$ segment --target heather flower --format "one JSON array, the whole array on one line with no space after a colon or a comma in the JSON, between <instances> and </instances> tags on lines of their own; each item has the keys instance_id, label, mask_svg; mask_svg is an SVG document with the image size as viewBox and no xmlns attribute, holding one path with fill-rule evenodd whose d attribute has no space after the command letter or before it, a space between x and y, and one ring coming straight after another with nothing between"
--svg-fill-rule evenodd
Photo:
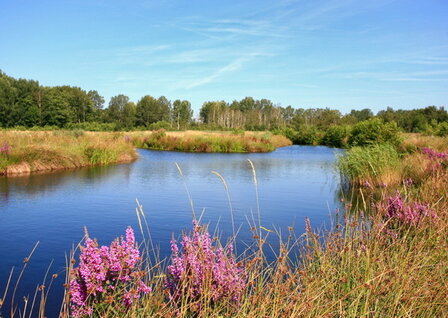
<instances>
[{"instance_id":1,"label":"heather flower","mask_svg":"<svg viewBox=\"0 0 448 318\"><path fill-rule=\"evenodd\" d=\"M193 233L189 236L184 234L180 244L182 248L180 252L177 242L174 240L171 241L171 252L172 250L171 263L167 269L168 273L167 277L166 286L169 290L170 298L176 301L184 299L195 301L206 295L210 297L212 302L217 302L224 299L234 301L239 300L246 286L246 275L243 268L236 263L231 244L223 248L217 244L213 244L210 235L207 230L201 227L194 221L194 228Z\"/></svg>"},{"instance_id":2,"label":"heather flower","mask_svg":"<svg viewBox=\"0 0 448 318\"><path fill-rule=\"evenodd\" d=\"M394 221L398 223L415 226L422 222L424 218L437 219L436 213L428 207L428 205L416 202L408 204L404 202L399 193L395 195L388 198L387 203L385 207L385 218L388 220Z\"/></svg>"},{"instance_id":3,"label":"heather flower","mask_svg":"<svg viewBox=\"0 0 448 318\"><path fill-rule=\"evenodd\" d=\"M448 152L438 152L433 149L425 147L426 148L422 148L422 153L426 155L429 159L441 159L443 160L448 159Z\"/></svg>"},{"instance_id":4,"label":"heather flower","mask_svg":"<svg viewBox=\"0 0 448 318\"><path fill-rule=\"evenodd\" d=\"M103 246L99 247L97 242L88 237L84 243L85 247L81 247L79 266L74 269L74 275L70 282L70 293L71 309L73 317L83 317L92 315L95 305L100 299L104 299L108 296L121 297L124 308L128 308L140 295L149 293L151 290L141 279L137 267L140 256L139 251L136 245L134 233L131 227L126 228L126 238L115 239L110 246Z\"/></svg>"},{"instance_id":5,"label":"heather flower","mask_svg":"<svg viewBox=\"0 0 448 318\"><path fill-rule=\"evenodd\" d=\"M2 154L6 156L9 156L10 155L11 147L6 141L0 148L0 154Z\"/></svg>"}]
</instances>

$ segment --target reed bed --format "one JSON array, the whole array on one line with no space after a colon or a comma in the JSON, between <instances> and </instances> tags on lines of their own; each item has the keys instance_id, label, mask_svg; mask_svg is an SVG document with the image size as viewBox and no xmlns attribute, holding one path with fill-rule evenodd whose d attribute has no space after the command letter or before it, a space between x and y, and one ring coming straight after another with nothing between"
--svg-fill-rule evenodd
<instances>
[{"instance_id":1,"label":"reed bed","mask_svg":"<svg viewBox=\"0 0 448 318\"><path fill-rule=\"evenodd\" d=\"M130 135L137 147L155 150L162 150L192 152L219 152L223 153L254 152L270 152L275 150L276 148L291 145L291 141L285 137L280 135L274 135L268 132L262 132L258 133L254 132L205 132L201 131L167 132L163 129L149 133L132 133Z\"/></svg>"},{"instance_id":2,"label":"reed bed","mask_svg":"<svg viewBox=\"0 0 448 318\"><path fill-rule=\"evenodd\" d=\"M47 172L56 170L69 169L97 165L106 165L114 163L130 162L138 157L133 145L120 134L116 133L92 133L80 131L64 131L60 130L49 132L9 131L0 131L0 175L9 175L39 172Z\"/></svg>"}]
</instances>

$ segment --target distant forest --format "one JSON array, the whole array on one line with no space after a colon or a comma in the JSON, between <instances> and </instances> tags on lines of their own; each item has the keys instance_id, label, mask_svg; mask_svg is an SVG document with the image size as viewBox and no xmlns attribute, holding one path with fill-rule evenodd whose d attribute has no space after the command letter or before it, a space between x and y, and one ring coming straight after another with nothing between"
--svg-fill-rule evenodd
<instances>
[{"instance_id":1,"label":"distant forest","mask_svg":"<svg viewBox=\"0 0 448 318\"><path fill-rule=\"evenodd\" d=\"M295 108L291 106L282 107L267 99L258 100L251 97L246 97L239 101L235 100L230 103L223 101L208 101L203 103L199 113L199 120L194 120L190 102L186 100L170 100L164 96L158 98L148 95L144 96L137 102L131 101L128 96L120 94L112 97L106 107L104 98L95 90L86 91L78 87L68 86L49 87L40 85L37 80L17 79L0 72L0 128L21 128L44 127L96 130L164 129L228 129L269 130L291 128L299 131L306 127L314 127L321 130L337 125L351 125L376 117L386 123L395 122L400 129L406 132L448 132L448 113L443 107L429 106L424 108L411 110L394 110L390 107L375 114L368 108L353 110L346 115L337 110L328 108Z\"/></svg>"}]
</instances>

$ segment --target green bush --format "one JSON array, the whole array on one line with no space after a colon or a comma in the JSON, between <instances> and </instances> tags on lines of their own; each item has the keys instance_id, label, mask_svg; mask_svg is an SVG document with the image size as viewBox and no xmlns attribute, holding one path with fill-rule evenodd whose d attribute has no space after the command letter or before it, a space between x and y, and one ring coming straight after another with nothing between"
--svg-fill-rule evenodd
<instances>
[{"instance_id":1,"label":"green bush","mask_svg":"<svg viewBox=\"0 0 448 318\"><path fill-rule=\"evenodd\" d=\"M442 122L441 124L440 122L436 128L436 135L442 137L448 136L448 122Z\"/></svg>"},{"instance_id":2,"label":"green bush","mask_svg":"<svg viewBox=\"0 0 448 318\"><path fill-rule=\"evenodd\" d=\"M348 139L350 135L350 127L348 126L330 126L325 132L322 138L321 143L328 146L340 148L345 148L347 147Z\"/></svg>"},{"instance_id":3,"label":"green bush","mask_svg":"<svg viewBox=\"0 0 448 318\"><path fill-rule=\"evenodd\" d=\"M159 121L148 125L148 130L161 130L159 129L171 130L172 128L172 124L166 121Z\"/></svg>"},{"instance_id":4,"label":"green bush","mask_svg":"<svg viewBox=\"0 0 448 318\"><path fill-rule=\"evenodd\" d=\"M295 141L293 140L294 143L302 145L315 145L319 144L320 141L322 136L322 132L315 126L311 126L305 125L307 126L301 126L297 131L296 135L296 139Z\"/></svg>"},{"instance_id":5,"label":"green bush","mask_svg":"<svg viewBox=\"0 0 448 318\"><path fill-rule=\"evenodd\" d=\"M290 127L286 127L281 129L276 129L272 130L272 133L275 135L282 135L286 137L291 140L294 144L297 144L298 136L298 135L297 131L296 131Z\"/></svg>"},{"instance_id":6,"label":"green bush","mask_svg":"<svg viewBox=\"0 0 448 318\"><path fill-rule=\"evenodd\" d=\"M364 121L360 122L354 125L352 129L351 134L348 140L348 145L351 147L356 146L360 146L371 145L381 143L388 143L397 146L399 145L401 140L400 135L399 128L395 122L384 123L382 119L374 118Z\"/></svg>"}]
</instances>

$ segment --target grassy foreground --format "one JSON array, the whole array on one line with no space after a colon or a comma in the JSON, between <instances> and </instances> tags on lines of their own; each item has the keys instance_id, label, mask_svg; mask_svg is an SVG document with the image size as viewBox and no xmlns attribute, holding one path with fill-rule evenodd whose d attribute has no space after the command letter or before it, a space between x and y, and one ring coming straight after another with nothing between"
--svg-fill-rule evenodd
<instances>
[{"instance_id":1,"label":"grassy foreground","mask_svg":"<svg viewBox=\"0 0 448 318\"><path fill-rule=\"evenodd\" d=\"M99 165L106 165L114 163L121 163L133 161L137 158L137 154L132 143L126 140L121 134L109 133L92 133L80 131L63 131L43 132L11 131L0 131L0 175L13 175L40 172L46 172L65 169L70 169L88 166Z\"/></svg>"}]
</instances>

